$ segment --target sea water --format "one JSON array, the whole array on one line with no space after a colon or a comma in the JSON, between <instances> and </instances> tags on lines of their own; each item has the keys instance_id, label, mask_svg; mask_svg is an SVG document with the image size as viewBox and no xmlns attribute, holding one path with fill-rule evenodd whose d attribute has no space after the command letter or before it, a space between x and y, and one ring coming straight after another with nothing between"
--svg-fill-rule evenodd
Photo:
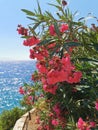
<instances>
[{"instance_id":1,"label":"sea water","mask_svg":"<svg viewBox=\"0 0 98 130\"><path fill-rule=\"evenodd\" d=\"M22 95L19 94L19 88L21 85L22 87L24 83L32 83L33 81L31 80L31 76L33 72L34 72L36 68L35 65L35 61L0 61L0 113L4 110L8 110L14 108L12 107L20 106L20 103L19 103L22 98Z\"/></svg>"}]
</instances>

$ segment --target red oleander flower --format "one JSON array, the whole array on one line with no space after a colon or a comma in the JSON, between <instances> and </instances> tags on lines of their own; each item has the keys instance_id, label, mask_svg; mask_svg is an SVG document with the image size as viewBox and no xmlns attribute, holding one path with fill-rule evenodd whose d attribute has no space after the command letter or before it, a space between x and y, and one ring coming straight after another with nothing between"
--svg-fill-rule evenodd
<instances>
[{"instance_id":1,"label":"red oleander flower","mask_svg":"<svg viewBox=\"0 0 98 130\"><path fill-rule=\"evenodd\" d=\"M72 84L72 83L76 83L80 82L81 76L82 78L82 73L78 71L79 72L73 72L73 73L70 77L69 75L68 82Z\"/></svg>"},{"instance_id":2,"label":"red oleander flower","mask_svg":"<svg viewBox=\"0 0 98 130\"><path fill-rule=\"evenodd\" d=\"M61 112L60 108L59 103L58 103L54 105L53 110L55 112L57 117L60 117Z\"/></svg>"},{"instance_id":3,"label":"red oleander flower","mask_svg":"<svg viewBox=\"0 0 98 130\"><path fill-rule=\"evenodd\" d=\"M76 83L80 82L81 76L82 78L82 73L78 71L76 73L75 70L75 66L72 65L70 60L70 56L69 55L65 57L64 57L61 59L57 57L53 57L49 63L51 67L51 68L48 72L46 77L47 79L47 83L50 84L55 84L59 82L63 82L65 81L72 84L72 83Z\"/></svg>"},{"instance_id":4,"label":"red oleander flower","mask_svg":"<svg viewBox=\"0 0 98 130\"><path fill-rule=\"evenodd\" d=\"M60 32L64 33L64 32L68 30L69 28L68 24L62 24L60 28Z\"/></svg>"},{"instance_id":5,"label":"red oleander flower","mask_svg":"<svg viewBox=\"0 0 98 130\"><path fill-rule=\"evenodd\" d=\"M34 36L32 36L32 37L25 40L24 39L23 45L26 46L32 46L37 44L40 43L40 40Z\"/></svg>"},{"instance_id":6,"label":"red oleander flower","mask_svg":"<svg viewBox=\"0 0 98 130\"><path fill-rule=\"evenodd\" d=\"M28 100L32 101L33 97L32 96L28 96Z\"/></svg>"},{"instance_id":7,"label":"red oleander flower","mask_svg":"<svg viewBox=\"0 0 98 130\"><path fill-rule=\"evenodd\" d=\"M48 50L46 49L44 48L46 47L35 46L37 47L35 47L31 49L30 50L30 57L31 59L35 59L35 58L40 61L43 60L49 56Z\"/></svg>"},{"instance_id":8,"label":"red oleander flower","mask_svg":"<svg viewBox=\"0 0 98 130\"><path fill-rule=\"evenodd\" d=\"M70 75L71 71L75 70L75 66L73 65L72 65L70 57L70 55L66 55L66 57L63 57L61 61L62 65L62 68L68 72Z\"/></svg>"},{"instance_id":9,"label":"red oleander flower","mask_svg":"<svg viewBox=\"0 0 98 130\"><path fill-rule=\"evenodd\" d=\"M57 126L58 126L59 122L55 119L52 120L52 125Z\"/></svg>"},{"instance_id":10,"label":"red oleander flower","mask_svg":"<svg viewBox=\"0 0 98 130\"><path fill-rule=\"evenodd\" d=\"M55 30L54 25L50 25L49 30L49 32L51 36L55 36L56 34Z\"/></svg>"},{"instance_id":11,"label":"red oleander flower","mask_svg":"<svg viewBox=\"0 0 98 130\"><path fill-rule=\"evenodd\" d=\"M44 64L37 63L36 66L39 72L42 73L47 73L48 71Z\"/></svg>"},{"instance_id":12,"label":"red oleander flower","mask_svg":"<svg viewBox=\"0 0 98 130\"><path fill-rule=\"evenodd\" d=\"M34 53L35 53L33 49L30 49L30 56L28 56L32 59L35 59Z\"/></svg>"},{"instance_id":13,"label":"red oleander flower","mask_svg":"<svg viewBox=\"0 0 98 130\"><path fill-rule=\"evenodd\" d=\"M80 117L78 121L77 126L79 129L80 130L91 130L91 128L95 128L96 127L96 123L93 121L89 122L88 120L88 122L82 121L84 120Z\"/></svg>"},{"instance_id":14,"label":"red oleander flower","mask_svg":"<svg viewBox=\"0 0 98 130\"><path fill-rule=\"evenodd\" d=\"M40 124L41 121L39 115L36 119L35 123L38 124Z\"/></svg>"},{"instance_id":15,"label":"red oleander flower","mask_svg":"<svg viewBox=\"0 0 98 130\"><path fill-rule=\"evenodd\" d=\"M45 92L48 92L54 95L56 94L56 91L58 87L56 86L50 86L46 84L42 86L44 87L43 88Z\"/></svg>"},{"instance_id":16,"label":"red oleander flower","mask_svg":"<svg viewBox=\"0 0 98 130\"><path fill-rule=\"evenodd\" d=\"M56 45L56 43L52 43L48 45L47 48L49 49L53 49Z\"/></svg>"},{"instance_id":17,"label":"red oleander flower","mask_svg":"<svg viewBox=\"0 0 98 130\"><path fill-rule=\"evenodd\" d=\"M43 126L40 126L36 129L39 130L43 130Z\"/></svg>"},{"instance_id":18,"label":"red oleander flower","mask_svg":"<svg viewBox=\"0 0 98 130\"><path fill-rule=\"evenodd\" d=\"M77 125L77 126L79 129L80 130L90 130L90 129L87 125L85 121L84 122L82 118L79 118Z\"/></svg>"},{"instance_id":19,"label":"red oleander flower","mask_svg":"<svg viewBox=\"0 0 98 130\"><path fill-rule=\"evenodd\" d=\"M60 71L52 69L53 70L50 70L47 74L47 80L48 84L56 84L57 82L61 82L66 81L67 77L67 72L63 70Z\"/></svg>"},{"instance_id":20,"label":"red oleander flower","mask_svg":"<svg viewBox=\"0 0 98 130\"><path fill-rule=\"evenodd\" d=\"M49 125L45 125L43 130L50 130Z\"/></svg>"},{"instance_id":21,"label":"red oleander flower","mask_svg":"<svg viewBox=\"0 0 98 130\"><path fill-rule=\"evenodd\" d=\"M79 129L80 130L84 130L84 127L85 123L82 118L79 118L77 125L77 126Z\"/></svg>"},{"instance_id":22,"label":"red oleander flower","mask_svg":"<svg viewBox=\"0 0 98 130\"><path fill-rule=\"evenodd\" d=\"M98 101L96 101L95 104L95 108L98 112Z\"/></svg>"},{"instance_id":23,"label":"red oleander flower","mask_svg":"<svg viewBox=\"0 0 98 130\"><path fill-rule=\"evenodd\" d=\"M22 88L24 87L20 87L19 89L19 93L24 95L25 93L24 89Z\"/></svg>"},{"instance_id":24,"label":"red oleander flower","mask_svg":"<svg viewBox=\"0 0 98 130\"><path fill-rule=\"evenodd\" d=\"M96 122L92 121L90 123L91 128L95 128L96 126Z\"/></svg>"},{"instance_id":25,"label":"red oleander flower","mask_svg":"<svg viewBox=\"0 0 98 130\"><path fill-rule=\"evenodd\" d=\"M20 34L26 36L28 35L28 29L25 28L20 25L19 24L17 30L19 35Z\"/></svg>"}]
</instances>

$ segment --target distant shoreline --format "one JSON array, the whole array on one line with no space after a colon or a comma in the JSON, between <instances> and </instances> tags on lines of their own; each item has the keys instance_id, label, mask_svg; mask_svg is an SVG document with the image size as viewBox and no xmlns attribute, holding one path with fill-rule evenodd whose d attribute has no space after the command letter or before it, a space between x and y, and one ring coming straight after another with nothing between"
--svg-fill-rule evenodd
<instances>
[{"instance_id":1,"label":"distant shoreline","mask_svg":"<svg viewBox=\"0 0 98 130\"><path fill-rule=\"evenodd\" d=\"M31 60L28 59L26 60L0 60L0 62L36 62L36 60L34 59L29 59Z\"/></svg>"}]
</instances>

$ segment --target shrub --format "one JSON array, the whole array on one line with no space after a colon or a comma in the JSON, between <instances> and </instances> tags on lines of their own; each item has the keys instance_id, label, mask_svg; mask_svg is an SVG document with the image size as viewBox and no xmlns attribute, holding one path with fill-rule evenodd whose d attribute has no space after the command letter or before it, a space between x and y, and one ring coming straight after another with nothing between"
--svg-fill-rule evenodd
<instances>
[{"instance_id":1,"label":"shrub","mask_svg":"<svg viewBox=\"0 0 98 130\"><path fill-rule=\"evenodd\" d=\"M18 25L18 30L17 28L18 33L22 35L22 38L26 38L25 39L22 44L30 47L30 58L37 60L36 64L37 70L33 75L32 73L32 80L36 83L33 85L25 85L20 88L20 93L24 95L24 100L26 104L36 107L39 111L39 118L43 123L38 130L87 130L98 129L98 69L98 27L93 23L89 28L85 22L85 18L79 18L79 20L75 21L74 16L66 6L67 2L64 0L56 0L56 4L49 4L57 8L57 12L55 17L51 12L45 11L43 13L40 6L38 2L38 9L33 11L26 10L25 8L21 10L26 13L28 18L31 20L33 24L28 25L28 29L21 26L23 25Z\"/></svg>"},{"instance_id":2,"label":"shrub","mask_svg":"<svg viewBox=\"0 0 98 130\"><path fill-rule=\"evenodd\" d=\"M23 110L17 107L16 107L11 110L7 110L3 111L0 115L0 130L11 130L15 124L15 123L17 120L18 119L25 113L25 110Z\"/></svg>"}]
</instances>

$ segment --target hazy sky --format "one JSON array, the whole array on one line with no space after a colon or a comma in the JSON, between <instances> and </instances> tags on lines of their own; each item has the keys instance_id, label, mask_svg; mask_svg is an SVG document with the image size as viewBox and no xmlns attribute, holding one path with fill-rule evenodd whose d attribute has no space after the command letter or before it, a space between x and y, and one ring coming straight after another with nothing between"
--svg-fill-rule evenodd
<instances>
[{"instance_id":1,"label":"hazy sky","mask_svg":"<svg viewBox=\"0 0 98 130\"><path fill-rule=\"evenodd\" d=\"M25 9L32 10L35 8L36 8L36 0L0 0L0 60L4 59L8 60L10 59L14 60L19 59L17 60L29 59L29 48L22 45L22 41L23 41L17 33L16 29L18 24L23 24L21 25L25 26L31 22L31 21L27 19L25 14L21 11L21 9ZM79 17L87 16L88 13L93 13L97 18L98 16L98 0L69 0L69 8L74 12L78 10L79 12ZM39 1L41 5L42 9L47 10L51 9L49 5L48 7L46 3L53 3L56 1L54 0L39 0ZM55 13L54 9L52 6L51 10L54 14Z\"/></svg>"}]
</instances>

